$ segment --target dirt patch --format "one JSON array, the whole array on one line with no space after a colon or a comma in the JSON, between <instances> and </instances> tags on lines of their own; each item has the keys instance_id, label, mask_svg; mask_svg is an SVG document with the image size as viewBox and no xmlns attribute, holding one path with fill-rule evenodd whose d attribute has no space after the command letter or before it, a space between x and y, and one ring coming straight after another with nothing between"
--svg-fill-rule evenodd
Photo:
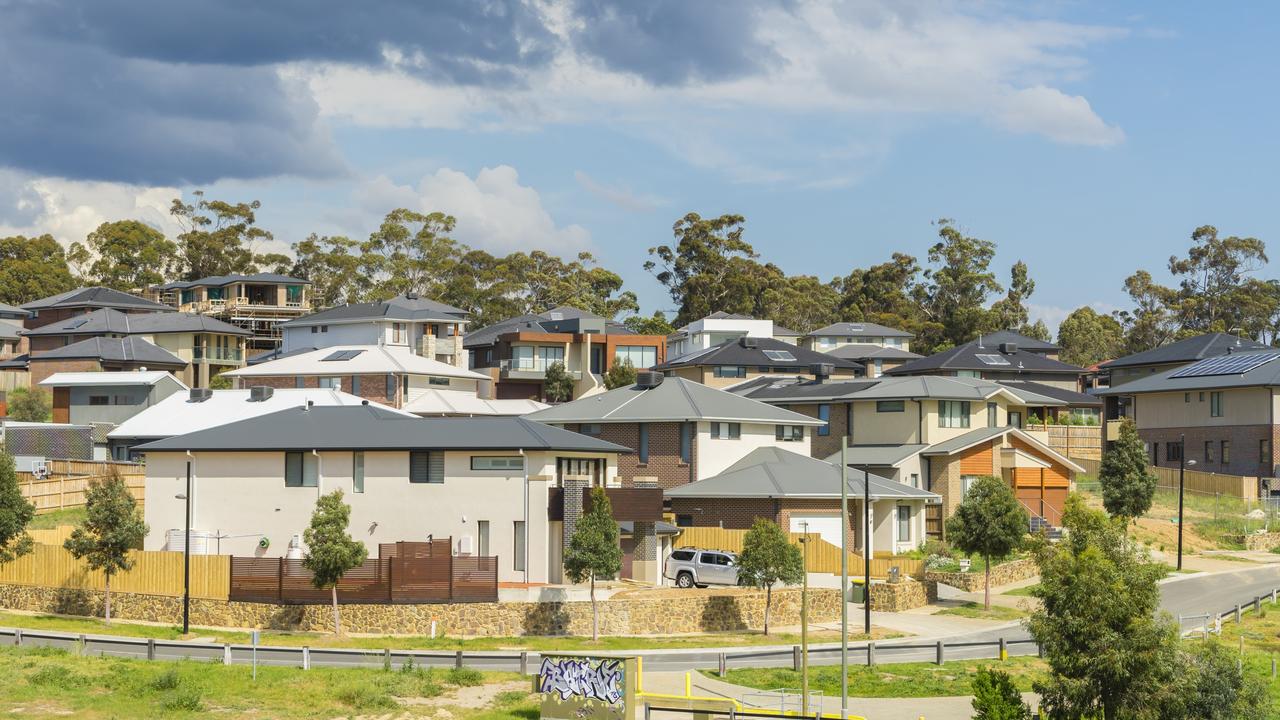
<instances>
[{"instance_id":1,"label":"dirt patch","mask_svg":"<svg viewBox=\"0 0 1280 720\"><path fill-rule=\"evenodd\" d=\"M1163 547L1166 551L1177 548L1178 525L1168 519L1145 517L1137 520L1136 527L1132 527L1130 531L1135 539L1156 549ZM1188 527L1183 536L1184 552L1199 552L1219 549L1216 543L1201 536L1192 527Z\"/></svg>"},{"instance_id":2,"label":"dirt patch","mask_svg":"<svg viewBox=\"0 0 1280 720\"><path fill-rule=\"evenodd\" d=\"M502 693L513 691L524 691L531 692L531 680L514 680L506 682L459 688L451 692L436 697L400 699L404 704L416 708L438 707L443 708L481 709L491 706Z\"/></svg>"}]
</instances>

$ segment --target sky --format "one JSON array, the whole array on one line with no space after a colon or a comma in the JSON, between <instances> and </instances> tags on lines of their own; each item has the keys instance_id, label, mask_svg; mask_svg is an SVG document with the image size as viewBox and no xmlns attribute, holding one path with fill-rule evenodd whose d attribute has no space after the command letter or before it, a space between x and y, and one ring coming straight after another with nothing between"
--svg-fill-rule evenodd
<instances>
[{"instance_id":1,"label":"sky","mask_svg":"<svg viewBox=\"0 0 1280 720\"><path fill-rule=\"evenodd\" d=\"M1280 7L1269 4L759 0L567 0L415 2L123 0L0 0L0 235L49 233L69 245L105 221L134 217L174 234L169 203L197 188L226 201L262 200L258 218L279 251L312 233L364 238L396 206L456 216L456 240L497 253L538 248L563 255L590 252L638 294L644 314L675 305L643 267L649 247L672 242L671 226L687 213L745 215L747 242L786 272L831 278L905 252L924 260L939 218L954 218L968 234L996 242L999 278L1018 260L1027 261L1037 289L1029 304L1051 327L1082 304L1108 311L1128 306L1122 280L1141 267L1166 280L1169 255L1186 253L1192 229L1212 223L1225 235L1277 238L1274 175L1280 148L1274 117L1280 108L1280 57L1271 35Z\"/></svg>"}]
</instances>

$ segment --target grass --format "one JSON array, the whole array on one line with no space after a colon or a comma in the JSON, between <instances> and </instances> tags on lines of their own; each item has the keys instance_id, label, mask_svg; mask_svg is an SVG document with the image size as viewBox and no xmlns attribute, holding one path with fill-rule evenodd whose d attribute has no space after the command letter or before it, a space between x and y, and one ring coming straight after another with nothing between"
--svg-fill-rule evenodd
<instances>
[{"instance_id":1,"label":"grass","mask_svg":"<svg viewBox=\"0 0 1280 720\"><path fill-rule=\"evenodd\" d=\"M296 668L260 666L254 682L250 667L193 662L152 662L105 657L83 657L48 649L0 647L0 713L29 717L74 716L78 718L163 717L277 718L348 717L369 713L398 713L401 707L419 707L428 715L436 712L456 720L527 720L537 717L537 705L527 690L513 688L527 685L527 679L511 673L480 673L473 670L467 675L417 668L390 670L319 668L306 671ZM477 708L460 707L452 702L449 694L474 685L489 685Z\"/></svg>"},{"instance_id":2,"label":"grass","mask_svg":"<svg viewBox=\"0 0 1280 720\"><path fill-rule=\"evenodd\" d=\"M1034 597L1034 591L1040 587L1039 583L1034 584L1010 590L1001 594L1008 596L1030 597Z\"/></svg>"},{"instance_id":3,"label":"grass","mask_svg":"<svg viewBox=\"0 0 1280 720\"><path fill-rule=\"evenodd\" d=\"M61 509L48 513L36 515L28 525L28 529L52 529L62 525L79 526L85 518L85 508L77 508Z\"/></svg>"},{"instance_id":4,"label":"grass","mask_svg":"<svg viewBox=\"0 0 1280 720\"><path fill-rule=\"evenodd\" d=\"M849 695L859 697L892 697L911 698L970 695L972 680L980 667L996 666L1009 673L1021 691L1030 691L1032 681L1047 674L1047 666L1039 658L1019 657L1002 662L995 660L971 660L947 662L940 666L932 663L910 663L886 665L869 668L864 666L850 667L849 676ZM735 669L728 672L724 680L732 683L766 690L800 688L800 674L790 669ZM810 688L828 695L840 695L839 666L810 667Z\"/></svg>"},{"instance_id":5,"label":"grass","mask_svg":"<svg viewBox=\"0 0 1280 720\"><path fill-rule=\"evenodd\" d=\"M1017 608L993 604L989 610L984 609L983 604L975 602L967 602L958 607L948 608L938 611L935 615L946 615L977 619L998 620L1002 621L1013 620L1027 617L1029 613L1024 610Z\"/></svg>"},{"instance_id":6,"label":"grass","mask_svg":"<svg viewBox=\"0 0 1280 720\"><path fill-rule=\"evenodd\" d=\"M1242 637L1244 641L1244 655L1243 662L1246 672L1262 679L1268 688L1274 705L1272 720L1280 719L1280 682L1272 678L1271 661L1280 654L1280 604L1263 602L1259 613L1254 613L1251 606L1244 613L1240 624L1223 621L1221 640L1229 648L1238 650ZM1185 642L1200 642L1196 639L1189 639Z\"/></svg>"},{"instance_id":7,"label":"grass","mask_svg":"<svg viewBox=\"0 0 1280 720\"><path fill-rule=\"evenodd\" d=\"M582 650L615 651L623 650L774 645L794 645L800 642L799 633L775 632L767 636L759 632L713 633L700 635L621 637L602 637L598 642L584 637L504 637L462 638L397 635L389 636L355 636L339 637L326 633L297 632L262 630L259 641L264 645L327 647L347 647L363 649L476 650L514 649L567 651ZM172 640L183 638L179 627L141 624L115 620L109 625L98 619L45 615L32 615L0 611L0 626L92 634L101 634ZM250 642L249 632L192 627L193 635L216 642L246 644ZM832 631L810 631L810 642L836 642L840 633ZM871 637L850 634L850 640L885 639L901 637L900 633L876 630Z\"/></svg>"}]
</instances>

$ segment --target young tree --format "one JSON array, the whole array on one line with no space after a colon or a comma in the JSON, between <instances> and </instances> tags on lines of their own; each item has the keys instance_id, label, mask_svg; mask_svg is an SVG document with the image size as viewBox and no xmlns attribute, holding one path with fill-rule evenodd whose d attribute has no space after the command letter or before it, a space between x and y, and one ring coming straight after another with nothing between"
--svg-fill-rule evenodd
<instances>
[{"instance_id":1,"label":"young tree","mask_svg":"<svg viewBox=\"0 0 1280 720\"><path fill-rule=\"evenodd\" d=\"M546 368L543 384L545 398L550 402L564 402L572 398L574 386L574 380L568 373L563 363L555 362Z\"/></svg>"},{"instance_id":2,"label":"young tree","mask_svg":"<svg viewBox=\"0 0 1280 720\"><path fill-rule=\"evenodd\" d=\"M72 243L70 254L90 261L85 278L95 284L126 291L163 283L175 275L178 262L177 245L166 238L162 232L137 220L124 220L102 224L87 236L85 245Z\"/></svg>"},{"instance_id":3,"label":"young tree","mask_svg":"<svg viewBox=\"0 0 1280 720\"><path fill-rule=\"evenodd\" d=\"M91 481L85 493L85 518L63 545L74 557L86 560L90 569L102 571L105 579L105 594L104 617L109 625L111 617L111 579L117 572L130 570L135 563L129 551L140 547L148 531L137 503L119 473L113 472L107 479Z\"/></svg>"},{"instance_id":4,"label":"young tree","mask_svg":"<svg viewBox=\"0 0 1280 720\"><path fill-rule=\"evenodd\" d=\"M986 609L990 610L990 569L992 560L1009 555L1020 547L1029 529L1029 515L1016 499L1010 486L999 477L983 476L974 482L953 515L946 523L946 539L954 547L966 553L981 555L986 563L984 604Z\"/></svg>"},{"instance_id":5,"label":"young tree","mask_svg":"<svg viewBox=\"0 0 1280 720\"><path fill-rule=\"evenodd\" d=\"M1030 720L1033 716L1031 709L1027 706L1009 674L999 670L984 667L979 669L972 683L974 698L971 703L974 710L973 720Z\"/></svg>"},{"instance_id":6,"label":"young tree","mask_svg":"<svg viewBox=\"0 0 1280 720\"><path fill-rule=\"evenodd\" d=\"M17 478L14 457L0 448L0 563L6 563L31 551L33 542L25 530L35 514L33 504L23 496Z\"/></svg>"},{"instance_id":7,"label":"young tree","mask_svg":"<svg viewBox=\"0 0 1280 720\"><path fill-rule=\"evenodd\" d=\"M620 362L616 362L611 365L604 377L606 388L611 390L622 387L628 387L634 385L637 380L637 371L634 367L629 359L624 359Z\"/></svg>"},{"instance_id":8,"label":"young tree","mask_svg":"<svg viewBox=\"0 0 1280 720\"><path fill-rule=\"evenodd\" d=\"M50 394L42 388L19 388L9 392L7 401L8 417L13 420L27 422L47 422L51 419L52 403Z\"/></svg>"},{"instance_id":9,"label":"young tree","mask_svg":"<svg viewBox=\"0 0 1280 720\"><path fill-rule=\"evenodd\" d=\"M367 547L362 543L352 538L348 532L350 506L343 502L343 494L340 489L319 497L309 525L302 535L306 550L302 565L312 573L312 583L318 589L331 588L335 635L342 635L336 585L346 572L361 565L367 558Z\"/></svg>"},{"instance_id":10,"label":"young tree","mask_svg":"<svg viewBox=\"0 0 1280 720\"><path fill-rule=\"evenodd\" d=\"M1158 480L1154 472L1150 469L1145 448L1132 420L1126 418L1120 426L1118 439L1113 448L1105 453L1101 463L1099 475L1105 509L1111 516L1123 519L1126 529L1129 522L1145 514L1151 507Z\"/></svg>"},{"instance_id":11,"label":"young tree","mask_svg":"<svg viewBox=\"0 0 1280 720\"><path fill-rule=\"evenodd\" d=\"M766 603L764 615L764 634L768 636L771 610L771 593L775 583L794 584L802 582L805 571L801 549L792 543L776 522L763 518L757 518L743 540L743 548L738 558L739 581L766 590Z\"/></svg>"},{"instance_id":12,"label":"young tree","mask_svg":"<svg viewBox=\"0 0 1280 720\"><path fill-rule=\"evenodd\" d=\"M617 522L613 519L611 503L604 489L597 487L591 489L590 507L579 519L564 556L564 568L570 580L575 583L590 582L590 599L592 607L592 639L598 640L598 610L595 592L596 578L613 578L621 569L621 552Z\"/></svg>"}]
</instances>

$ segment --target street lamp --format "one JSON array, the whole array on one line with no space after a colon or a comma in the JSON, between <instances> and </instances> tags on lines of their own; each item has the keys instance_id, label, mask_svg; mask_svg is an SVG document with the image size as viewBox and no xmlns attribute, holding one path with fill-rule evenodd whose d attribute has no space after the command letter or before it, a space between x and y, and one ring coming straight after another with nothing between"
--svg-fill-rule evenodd
<instances>
[{"instance_id":1,"label":"street lamp","mask_svg":"<svg viewBox=\"0 0 1280 720\"><path fill-rule=\"evenodd\" d=\"M1178 507L1178 531L1177 570L1181 571L1183 567L1183 540L1184 506L1185 468L1196 464L1195 460L1186 460L1185 434L1180 434L1179 498Z\"/></svg>"},{"instance_id":2,"label":"street lamp","mask_svg":"<svg viewBox=\"0 0 1280 720\"><path fill-rule=\"evenodd\" d=\"M864 540L863 545L864 567L864 631L870 641L871 629L870 588L871 558L872 544L871 540L872 526L872 517L870 501L869 478L867 466L863 465L861 469L863 474L864 496Z\"/></svg>"},{"instance_id":3,"label":"street lamp","mask_svg":"<svg viewBox=\"0 0 1280 720\"><path fill-rule=\"evenodd\" d=\"M189 459L186 464L186 492L178 494L174 498L185 501L184 524L183 569L183 612L182 629L183 635L189 634L190 584L190 540L192 464Z\"/></svg>"},{"instance_id":4,"label":"street lamp","mask_svg":"<svg viewBox=\"0 0 1280 720\"><path fill-rule=\"evenodd\" d=\"M808 623L807 619L808 609L807 597L808 587L807 577L808 571L808 565L809 523L805 521L801 523L802 531L801 541L803 549L802 563L804 571L802 578L801 616L801 648L802 674L801 683L802 703L801 716L807 716L809 711L808 654Z\"/></svg>"}]
</instances>

